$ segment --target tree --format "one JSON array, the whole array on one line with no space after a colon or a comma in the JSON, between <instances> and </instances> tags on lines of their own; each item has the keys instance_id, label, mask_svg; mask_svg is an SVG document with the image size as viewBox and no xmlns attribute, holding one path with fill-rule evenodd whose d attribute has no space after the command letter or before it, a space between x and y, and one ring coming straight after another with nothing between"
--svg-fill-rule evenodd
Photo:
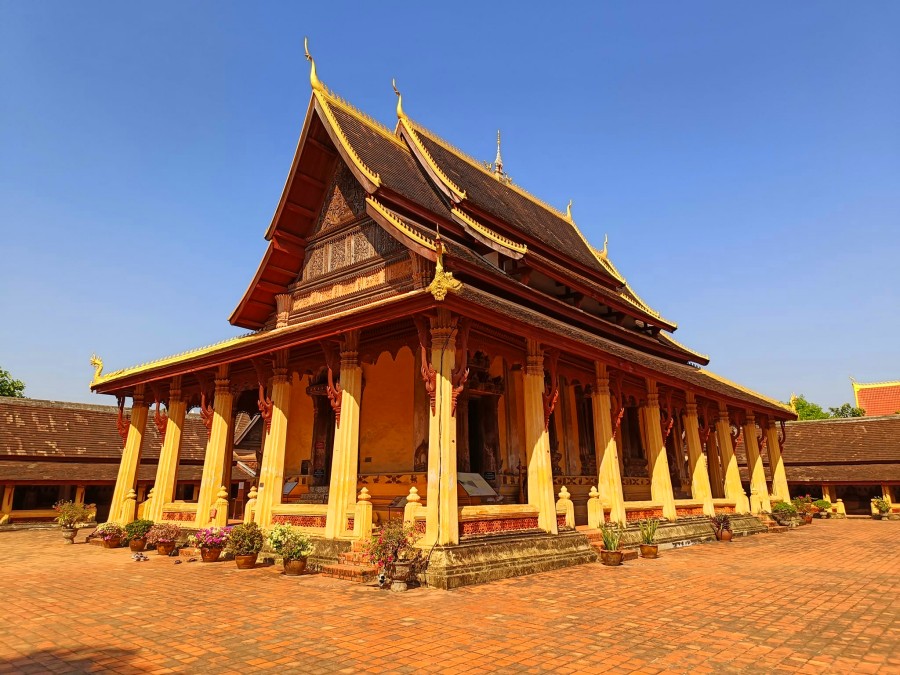
<instances>
[{"instance_id":1,"label":"tree","mask_svg":"<svg viewBox=\"0 0 900 675\"><path fill-rule=\"evenodd\" d=\"M839 407L829 407L829 413L832 418L846 418L865 417L865 411L860 408L851 406L849 403L845 403Z\"/></svg>"},{"instance_id":2,"label":"tree","mask_svg":"<svg viewBox=\"0 0 900 675\"><path fill-rule=\"evenodd\" d=\"M19 397L24 398L25 385L22 381L13 379L10 373L2 368L0 368L0 396Z\"/></svg>"},{"instance_id":3,"label":"tree","mask_svg":"<svg viewBox=\"0 0 900 675\"><path fill-rule=\"evenodd\" d=\"M796 411L798 415L799 420L813 420L828 419L830 416L820 405L810 402L802 394L791 398L791 404Z\"/></svg>"}]
</instances>

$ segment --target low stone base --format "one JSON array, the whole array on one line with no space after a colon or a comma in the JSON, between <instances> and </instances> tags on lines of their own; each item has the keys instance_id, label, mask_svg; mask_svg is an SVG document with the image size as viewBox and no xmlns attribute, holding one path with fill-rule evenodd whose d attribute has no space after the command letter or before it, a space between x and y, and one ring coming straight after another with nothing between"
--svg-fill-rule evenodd
<instances>
[{"instance_id":1,"label":"low stone base","mask_svg":"<svg viewBox=\"0 0 900 675\"><path fill-rule=\"evenodd\" d=\"M317 538L311 538L314 545L313 553L307 558L307 570L319 572L326 565L333 565L339 563L339 554L351 551L352 541L348 540L332 540Z\"/></svg>"},{"instance_id":2,"label":"low stone base","mask_svg":"<svg viewBox=\"0 0 900 675\"><path fill-rule=\"evenodd\" d=\"M734 536L743 536L767 532L766 526L755 516L751 514L730 514L731 525Z\"/></svg>"},{"instance_id":3,"label":"low stone base","mask_svg":"<svg viewBox=\"0 0 900 675\"><path fill-rule=\"evenodd\" d=\"M555 535L539 533L501 535L468 539L455 546L439 546L431 550L427 567L419 579L429 586L445 590L517 576L553 570L564 567L597 561L598 557L585 535L579 532L570 531Z\"/></svg>"},{"instance_id":4,"label":"low stone base","mask_svg":"<svg viewBox=\"0 0 900 675\"><path fill-rule=\"evenodd\" d=\"M674 522L661 522L656 533L655 541L663 550L679 546L713 540L715 539L715 534L709 518L704 516L699 517L681 518ZM640 531L635 523L623 532L621 543L622 548L638 547L641 542Z\"/></svg>"}]
</instances>

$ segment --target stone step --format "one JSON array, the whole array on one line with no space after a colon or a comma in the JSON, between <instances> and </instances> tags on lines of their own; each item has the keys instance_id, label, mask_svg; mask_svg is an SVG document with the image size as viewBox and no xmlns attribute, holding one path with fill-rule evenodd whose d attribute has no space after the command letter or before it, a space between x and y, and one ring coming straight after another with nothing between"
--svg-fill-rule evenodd
<instances>
[{"instance_id":1,"label":"stone step","mask_svg":"<svg viewBox=\"0 0 900 675\"><path fill-rule=\"evenodd\" d=\"M362 552L356 551L357 552L351 551L352 552L339 553L338 558L340 564L349 565L363 566L367 567L371 565L368 555Z\"/></svg>"},{"instance_id":2,"label":"stone step","mask_svg":"<svg viewBox=\"0 0 900 675\"><path fill-rule=\"evenodd\" d=\"M786 526L778 525L777 523L773 525L767 525L767 532L774 532L779 533L788 531L790 528Z\"/></svg>"},{"instance_id":3,"label":"stone step","mask_svg":"<svg viewBox=\"0 0 900 675\"><path fill-rule=\"evenodd\" d=\"M339 564L330 564L322 566L321 573L323 576L360 583L367 583L373 581L377 574L377 568L371 565L367 566Z\"/></svg>"}]
</instances>

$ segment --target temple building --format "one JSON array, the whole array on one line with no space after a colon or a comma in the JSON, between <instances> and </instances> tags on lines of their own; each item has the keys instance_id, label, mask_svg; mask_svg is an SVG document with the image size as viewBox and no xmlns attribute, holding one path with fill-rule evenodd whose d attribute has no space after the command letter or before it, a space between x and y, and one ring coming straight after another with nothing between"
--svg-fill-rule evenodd
<instances>
[{"instance_id":1,"label":"temple building","mask_svg":"<svg viewBox=\"0 0 900 675\"><path fill-rule=\"evenodd\" d=\"M99 522L107 520L129 426L123 398L118 406L93 405L0 396L0 524L47 521L56 517L53 505L61 499L96 505ZM190 500L199 487L208 435L198 414L186 415L182 432L181 457L174 492L176 498ZM242 516L242 503L255 476L252 463L254 448L260 447L257 418L242 413L235 419L235 467L232 487L232 516ZM134 481L135 500L139 503L144 501L155 480L159 455L166 429L158 424L147 424L140 461ZM151 420L161 421L161 416L151 413Z\"/></svg>"},{"instance_id":2,"label":"temple building","mask_svg":"<svg viewBox=\"0 0 900 675\"><path fill-rule=\"evenodd\" d=\"M234 418L239 413L260 414L259 477L244 515L264 527L287 522L315 536L314 565L333 559L385 518L403 517L420 531L429 555L427 582L442 588L595 559L580 524L595 529L604 519L624 524L655 515L673 524L708 523L706 516L727 511L749 531L760 524L750 513L789 493L781 453L784 423L796 416L784 405L710 373L707 357L674 340L675 323L653 310L621 275L604 247L592 247L577 226L570 206L559 211L511 182L499 152L491 165L470 158L408 116L396 88L396 127L386 128L330 91L319 79L310 56L312 93L299 141L280 201L265 235L268 244L261 263L229 321L251 333L187 353L106 374L96 357L92 390L132 400L130 425L112 503L112 518L123 522L135 516L128 494L137 479L149 411L160 403L168 420L152 495L143 510L153 519L195 527L227 522ZM208 431L202 479L194 499L178 498L176 483L186 411L197 409ZM745 439L753 468L750 493L743 489L733 446ZM775 469L769 481L763 470L763 453Z\"/></svg>"}]
</instances>

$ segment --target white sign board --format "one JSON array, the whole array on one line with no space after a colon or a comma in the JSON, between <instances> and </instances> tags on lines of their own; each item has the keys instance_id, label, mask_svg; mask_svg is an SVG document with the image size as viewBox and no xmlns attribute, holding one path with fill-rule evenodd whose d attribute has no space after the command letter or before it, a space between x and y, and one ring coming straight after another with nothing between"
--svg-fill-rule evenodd
<instances>
[{"instance_id":1,"label":"white sign board","mask_svg":"<svg viewBox=\"0 0 900 675\"><path fill-rule=\"evenodd\" d=\"M480 474L474 473L458 473L458 483L465 491L469 496L482 497L488 497L497 496L496 492L485 480Z\"/></svg>"}]
</instances>

